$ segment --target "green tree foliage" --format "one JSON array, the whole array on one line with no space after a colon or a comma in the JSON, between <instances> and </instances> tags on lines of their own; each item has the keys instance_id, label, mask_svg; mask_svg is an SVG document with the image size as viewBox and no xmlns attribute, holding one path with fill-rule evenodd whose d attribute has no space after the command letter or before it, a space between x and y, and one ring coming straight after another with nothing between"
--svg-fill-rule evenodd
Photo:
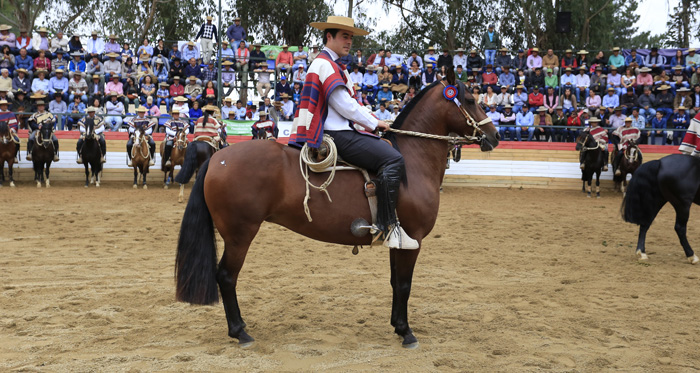
<instances>
[{"instance_id":1,"label":"green tree foliage","mask_svg":"<svg viewBox=\"0 0 700 373\"><path fill-rule=\"evenodd\" d=\"M670 15L667 25L667 31L663 38L664 46L671 47L683 47L687 48L693 35L700 37L700 24L697 23L697 19L695 14L700 1L698 0L681 0L679 5L674 8Z\"/></svg>"},{"instance_id":2,"label":"green tree foliage","mask_svg":"<svg viewBox=\"0 0 700 373\"><path fill-rule=\"evenodd\" d=\"M245 27L249 34L255 34L268 44L308 45L314 31L308 23L326 19L332 13L329 5L323 0L288 0L284 1L274 0L238 0L235 5L236 13L242 20L241 24Z\"/></svg>"}]
</instances>

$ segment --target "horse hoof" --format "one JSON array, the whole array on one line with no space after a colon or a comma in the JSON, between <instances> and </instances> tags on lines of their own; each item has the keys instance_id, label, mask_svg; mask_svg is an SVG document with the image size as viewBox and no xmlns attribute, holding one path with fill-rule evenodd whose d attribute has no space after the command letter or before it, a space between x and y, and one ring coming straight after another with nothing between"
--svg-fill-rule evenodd
<instances>
[{"instance_id":1,"label":"horse hoof","mask_svg":"<svg viewBox=\"0 0 700 373\"><path fill-rule=\"evenodd\" d=\"M147 185L144 185L143 188L144 190L148 189Z\"/></svg>"},{"instance_id":2,"label":"horse hoof","mask_svg":"<svg viewBox=\"0 0 700 373\"><path fill-rule=\"evenodd\" d=\"M178 202L181 203L183 202L183 198L182 197L178 197Z\"/></svg>"},{"instance_id":3,"label":"horse hoof","mask_svg":"<svg viewBox=\"0 0 700 373\"><path fill-rule=\"evenodd\" d=\"M244 331L241 331L238 337L239 342L239 346L242 348L249 348L253 346L255 341L254 338L249 335Z\"/></svg>"},{"instance_id":4,"label":"horse hoof","mask_svg":"<svg viewBox=\"0 0 700 373\"><path fill-rule=\"evenodd\" d=\"M12 188L16 187L15 186L14 182L10 182L10 187Z\"/></svg>"},{"instance_id":5,"label":"horse hoof","mask_svg":"<svg viewBox=\"0 0 700 373\"><path fill-rule=\"evenodd\" d=\"M50 188L51 187L50 182L49 180L46 180L46 188Z\"/></svg>"},{"instance_id":6,"label":"horse hoof","mask_svg":"<svg viewBox=\"0 0 700 373\"><path fill-rule=\"evenodd\" d=\"M639 260L642 261L647 261L648 259L648 257L646 253L639 253Z\"/></svg>"},{"instance_id":7,"label":"horse hoof","mask_svg":"<svg viewBox=\"0 0 700 373\"><path fill-rule=\"evenodd\" d=\"M167 190L169 189L168 185L164 185L164 189Z\"/></svg>"},{"instance_id":8,"label":"horse hoof","mask_svg":"<svg viewBox=\"0 0 700 373\"><path fill-rule=\"evenodd\" d=\"M41 188L41 183L39 182L37 182L37 188Z\"/></svg>"},{"instance_id":9,"label":"horse hoof","mask_svg":"<svg viewBox=\"0 0 700 373\"><path fill-rule=\"evenodd\" d=\"M83 188L88 188L88 184L87 184L83 186L85 187Z\"/></svg>"},{"instance_id":10,"label":"horse hoof","mask_svg":"<svg viewBox=\"0 0 700 373\"><path fill-rule=\"evenodd\" d=\"M133 186L133 189L137 189L137 185L135 183Z\"/></svg>"},{"instance_id":11,"label":"horse hoof","mask_svg":"<svg viewBox=\"0 0 700 373\"><path fill-rule=\"evenodd\" d=\"M694 256L690 257L687 258L691 265L692 264L698 264L696 263L700 262L700 258L697 257L697 255L692 255Z\"/></svg>"},{"instance_id":12,"label":"horse hoof","mask_svg":"<svg viewBox=\"0 0 700 373\"><path fill-rule=\"evenodd\" d=\"M96 188L99 188L100 187L100 183L98 182L95 184Z\"/></svg>"},{"instance_id":13,"label":"horse hoof","mask_svg":"<svg viewBox=\"0 0 700 373\"><path fill-rule=\"evenodd\" d=\"M404 336L404 339L402 343L402 347L408 349L414 349L418 348L419 344L419 343L416 337L411 333L407 334L409 335Z\"/></svg>"}]
</instances>

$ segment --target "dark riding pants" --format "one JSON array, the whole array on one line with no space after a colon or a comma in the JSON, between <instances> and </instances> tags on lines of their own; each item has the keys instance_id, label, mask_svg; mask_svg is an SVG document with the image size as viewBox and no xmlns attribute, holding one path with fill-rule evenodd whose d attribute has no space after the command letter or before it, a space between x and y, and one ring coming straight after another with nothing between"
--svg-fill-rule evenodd
<instances>
[{"instance_id":1,"label":"dark riding pants","mask_svg":"<svg viewBox=\"0 0 700 373\"><path fill-rule=\"evenodd\" d=\"M131 159L131 155L134 141L133 136L131 137L130 137L126 145L127 151L127 155L128 159ZM150 136L149 135L148 142L151 156L154 160L155 147L155 143L152 137Z\"/></svg>"}]
</instances>

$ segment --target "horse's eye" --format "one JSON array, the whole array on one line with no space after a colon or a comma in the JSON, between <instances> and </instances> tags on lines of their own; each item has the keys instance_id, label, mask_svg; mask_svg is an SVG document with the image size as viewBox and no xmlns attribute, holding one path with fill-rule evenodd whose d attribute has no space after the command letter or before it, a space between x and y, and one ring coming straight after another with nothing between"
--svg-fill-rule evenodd
<instances>
[{"instance_id":1,"label":"horse's eye","mask_svg":"<svg viewBox=\"0 0 700 373\"><path fill-rule=\"evenodd\" d=\"M471 98L465 98L465 101L466 103L472 105L470 104L474 104L476 103L475 99Z\"/></svg>"}]
</instances>

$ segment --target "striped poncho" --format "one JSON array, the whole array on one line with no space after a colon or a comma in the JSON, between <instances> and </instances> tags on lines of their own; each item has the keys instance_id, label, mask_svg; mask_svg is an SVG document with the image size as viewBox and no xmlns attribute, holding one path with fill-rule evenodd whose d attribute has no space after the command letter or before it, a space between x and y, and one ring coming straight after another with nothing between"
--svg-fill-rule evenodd
<instances>
[{"instance_id":1,"label":"striped poncho","mask_svg":"<svg viewBox=\"0 0 700 373\"><path fill-rule=\"evenodd\" d=\"M698 113L691 121L688 129L679 148L679 151L685 154L696 156L700 156L700 113Z\"/></svg>"}]
</instances>

